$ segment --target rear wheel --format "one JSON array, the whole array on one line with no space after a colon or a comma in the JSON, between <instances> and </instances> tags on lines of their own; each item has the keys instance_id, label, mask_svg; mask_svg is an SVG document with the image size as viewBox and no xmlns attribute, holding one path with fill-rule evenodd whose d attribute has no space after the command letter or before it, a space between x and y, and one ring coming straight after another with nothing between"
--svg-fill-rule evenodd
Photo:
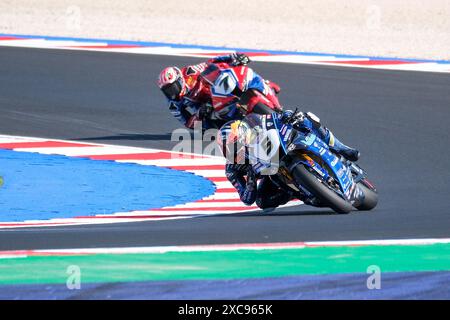
<instances>
[{"instance_id":1,"label":"rear wheel","mask_svg":"<svg viewBox=\"0 0 450 320\"><path fill-rule=\"evenodd\" d=\"M254 106L253 111L253 113L264 115L271 114L276 111L272 109L268 106L260 102L259 102Z\"/></svg>"},{"instance_id":2,"label":"rear wheel","mask_svg":"<svg viewBox=\"0 0 450 320\"><path fill-rule=\"evenodd\" d=\"M268 105L263 102L259 96L263 95L255 90L246 90L242 95L240 99L240 104L244 106L246 106L245 109L246 113L248 113L248 109L251 109L253 114L254 113L262 115L272 114L273 112L277 112L280 110L273 109ZM252 106L254 107L249 107Z\"/></svg>"},{"instance_id":3,"label":"rear wheel","mask_svg":"<svg viewBox=\"0 0 450 320\"><path fill-rule=\"evenodd\" d=\"M353 208L353 206L342 198L328 187L321 181L312 173L308 170L303 165L299 164L294 168L293 173L296 180L309 191L315 195L320 201L322 203L326 204L336 212L342 214L349 213Z\"/></svg>"}]
</instances>

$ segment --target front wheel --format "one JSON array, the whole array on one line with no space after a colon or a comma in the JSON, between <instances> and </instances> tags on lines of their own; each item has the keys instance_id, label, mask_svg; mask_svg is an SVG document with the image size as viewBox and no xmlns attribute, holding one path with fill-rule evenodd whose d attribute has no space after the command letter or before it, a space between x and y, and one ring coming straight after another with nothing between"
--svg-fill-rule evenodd
<instances>
[{"instance_id":1,"label":"front wheel","mask_svg":"<svg viewBox=\"0 0 450 320\"><path fill-rule=\"evenodd\" d=\"M306 169L303 165L299 164L293 169L293 174L297 182L303 186L322 202L326 204L336 212L343 214L349 213L353 208L353 207L350 203L346 201L333 191L322 182L312 173Z\"/></svg>"},{"instance_id":2,"label":"front wheel","mask_svg":"<svg viewBox=\"0 0 450 320\"><path fill-rule=\"evenodd\" d=\"M362 183L361 182L357 184L359 188L364 194L364 199L356 208L361 211L367 211L371 210L376 207L376 206L378 202L378 195L376 191L372 190Z\"/></svg>"}]
</instances>

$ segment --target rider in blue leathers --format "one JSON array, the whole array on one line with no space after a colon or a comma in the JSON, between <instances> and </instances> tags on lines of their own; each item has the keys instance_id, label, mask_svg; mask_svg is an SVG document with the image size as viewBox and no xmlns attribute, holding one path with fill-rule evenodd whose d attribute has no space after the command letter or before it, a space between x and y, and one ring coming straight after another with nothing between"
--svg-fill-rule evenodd
<instances>
[{"instance_id":1,"label":"rider in blue leathers","mask_svg":"<svg viewBox=\"0 0 450 320\"><path fill-rule=\"evenodd\" d=\"M238 192L241 200L244 204L249 205L256 203L262 209L274 208L284 204L292 199L293 195L287 191L279 187L274 176L270 178L266 176L259 177L254 171L252 166L248 160L244 161L238 161L237 158L241 159L246 156L242 154L235 154L233 162L226 163L226 176ZM289 123L299 130L313 131L325 142L330 146L330 149L340 154L350 161L357 161L360 155L358 150L347 146L338 140L329 129L321 125L320 119L311 112L303 113L295 113L288 110L278 115L284 123ZM232 122L230 121L221 128L218 142L224 153L227 152L226 144L230 143L236 143L236 141L229 141L230 129ZM318 205L314 200L306 199L299 199L311 205ZM245 153L245 149L241 148L236 152L241 153Z\"/></svg>"}]
</instances>

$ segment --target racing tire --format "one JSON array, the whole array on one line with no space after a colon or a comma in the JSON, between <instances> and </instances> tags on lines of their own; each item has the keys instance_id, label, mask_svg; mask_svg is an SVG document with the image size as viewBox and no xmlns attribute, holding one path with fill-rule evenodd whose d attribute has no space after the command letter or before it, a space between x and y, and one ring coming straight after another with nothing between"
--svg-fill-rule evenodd
<instances>
[{"instance_id":1,"label":"racing tire","mask_svg":"<svg viewBox=\"0 0 450 320\"><path fill-rule=\"evenodd\" d=\"M309 191L317 198L323 203L326 204L336 212L340 214L346 214L352 211L353 207L350 203L346 201L337 194L330 189L319 180L316 176L306 169L304 165L298 164L294 169L292 173L296 180Z\"/></svg>"},{"instance_id":2,"label":"racing tire","mask_svg":"<svg viewBox=\"0 0 450 320\"><path fill-rule=\"evenodd\" d=\"M365 186L362 182L358 183L358 186L360 189L364 194L364 199L362 203L355 207L359 210L362 211L367 211L371 210L376 207L376 206L378 202L378 194L374 191Z\"/></svg>"},{"instance_id":3,"label":"racing tire","mask_svg":"<svg viewBox=\"0 0 450 320\"><path fill-rule=\"evenodd\" d=\"M271 114L276 111L272 109L266 105L260 102L259 102L254 106L253 111L253 113L263 115Z\"/></svg>"}]
</instances>

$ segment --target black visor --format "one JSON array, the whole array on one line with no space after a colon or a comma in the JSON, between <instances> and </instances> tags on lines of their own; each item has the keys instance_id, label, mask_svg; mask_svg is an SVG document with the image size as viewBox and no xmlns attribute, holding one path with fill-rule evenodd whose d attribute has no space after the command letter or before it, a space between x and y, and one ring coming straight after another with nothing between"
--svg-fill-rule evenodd
<instances>
[{"instance_id":1,"label":"black visor","mask_svg":"<svg viewBox=\"0 0 450 320\"><path fill-rule=\"evenodd\" d=\"M174 100L174 99L178 98L182 90L181 81L179 80L176 81L163 87L162 90L168 99Z\"/></svg>"}]
</instances>

